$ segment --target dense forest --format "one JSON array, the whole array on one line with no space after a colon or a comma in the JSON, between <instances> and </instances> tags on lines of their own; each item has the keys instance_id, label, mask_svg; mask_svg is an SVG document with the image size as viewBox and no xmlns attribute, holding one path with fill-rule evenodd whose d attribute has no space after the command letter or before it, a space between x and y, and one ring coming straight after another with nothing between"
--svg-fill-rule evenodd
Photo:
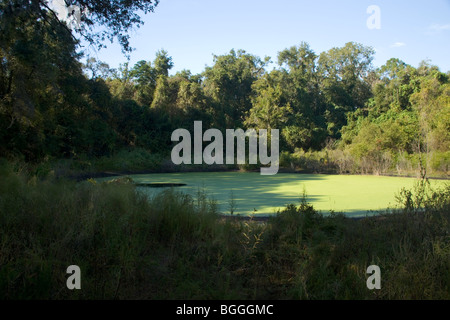
<instances>
[{"instance_id":1,"label":"dense forest","mask_svg":"<svg viewBox=\"0 0 450 320\"><path fill-rule=\"evenodd\" d=\"M351 42L318 54L305 42L280 51L276 59L259 57L242 50L234 50L214 57L214 63L199 74L193 74L188 70L170 74L174 64L168 52L161 50L155 56L132 65L124 61L117 70L94 58L82 59L78 40L60 23L47 13L46 20L25 6L14 6L2 3L2 28L0 54L0 155L36 163L62 159L83 160L110 157L123 153L139 154L150 159L166 159L172 147L171 132L177 128L192 128L194 120L201 120L206 127L222 129L231 128L280 128L281 166L319 171L325 168L340 172L361 173L403 173L415 171L422 163L430 173L447 174L450 154L450 72L444 73L427 60L415 68L394 57L378 68L373 67L374 49L362 44ZM269 68L270 62L276 62L278 66Z\"/></svg>"}]
</instances>

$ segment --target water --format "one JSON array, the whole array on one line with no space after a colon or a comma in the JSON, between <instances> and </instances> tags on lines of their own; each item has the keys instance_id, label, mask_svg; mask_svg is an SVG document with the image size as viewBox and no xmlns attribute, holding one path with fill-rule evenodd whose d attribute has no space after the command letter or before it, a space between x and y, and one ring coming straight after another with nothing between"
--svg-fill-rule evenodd
<instances>
[{"instance_id":1,"label":"water","mask_svg":"<svg viewBox=\"0 0 450 320\"><path fill-rule=\"evenodd\" d=\"M333 175L281 173L271 176L263 176L256 172L203 172L201 173L174 173L129 175L137 184L185 184L174 188L196 197L199 190L204 191L210 197L217 201L220 212L227 214L231 209L230 204L233 203L234 214L249 215L253 213L264 216L273 214L291 203L298 205L305 190L307 199L315 208L327 215L331 210L344 213L348 216L357 217L376 214L389 208L393 208L398 205L395 197L403 187L411 189L417 180L412 178L352 175ZM137 190L152 195L165 189L145 186L139 186ZM444 185L447 181L437 180L431 180L432 186Z\"/></svg>"}]
</instances>

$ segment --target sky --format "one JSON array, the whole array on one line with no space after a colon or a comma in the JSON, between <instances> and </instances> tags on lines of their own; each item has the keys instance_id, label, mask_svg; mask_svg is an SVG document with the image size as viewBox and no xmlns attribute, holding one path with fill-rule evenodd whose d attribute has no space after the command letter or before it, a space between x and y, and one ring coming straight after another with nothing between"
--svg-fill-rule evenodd
<instances>
[{"instance_id":1,"label":"sky","mask_svg":"<svg viewBox=\"0 0 450 320\"><path fill-rule=\"evenodd\" d=\"M306 41L317 55L334 47L341 47L351 41L372 47L376 52L373 62L374 67L382 66L389 58L398 58L415 67L423 60L428 60L444 72L450 71L450 0L369 0L320 0L316 1L292 0L221 0L161 0L154 12L143 16L144 25L130 32L130 44L135 50L131 53L130 60L131 65L140 60L153 61L158 50L165 49L175 62L171 74L184 69L189 70L194 74L202 73L206 66L213 66L213 55L227 54L232 49L242 49L249 53L263 58L269 55L276 66L278 52ZM91 56L115 68L127 61L117 44L106 43L108 47L97 52L93 50L87 51ZM374 12L367 9L373 5L379 8L379 19L375 20Z\"/></svg>"}]
</instances>

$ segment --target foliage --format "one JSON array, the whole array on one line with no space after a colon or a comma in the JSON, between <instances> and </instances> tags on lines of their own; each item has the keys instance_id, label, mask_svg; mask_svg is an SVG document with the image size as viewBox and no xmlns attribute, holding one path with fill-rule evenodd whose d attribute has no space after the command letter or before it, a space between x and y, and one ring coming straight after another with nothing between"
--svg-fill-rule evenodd
<instances>
[{"instance_id":1,"label":"foliage","mask_svg":"<svg viewBox=\"0 0 450 320\"><path fill-rule=\"evenodd\" d=\"M134 27L139 27L144 23L137 12L145 14L153 12L160 0L121 1L111 0L77 0L63 1L64 4L72 8L79 8L80 18L80 22L75 30L72 31L64 18L58 15L58 9L48 1L42 0L23 1L17 0L3 1L0 8L4 13L1 18L12 16L22 17L22 21L26 20L46 23L55 28L63 29L65 36L69 35L75 39L75 35L80 35L87 42L100 48L104 46L104 40L108 38L111 42L115 39L117 39L124 52L129 52L133 49L129 46L129 37L128 32Z\"/></svg>"},{"instance_id":2,"label":"foliage","mask_svg":"<svg viewBox=\"0 0 450 320\"><path fill-rule=\"evenodd\" d=\"M450 136L450 76L426 61L415 68L394 57L376 70L372 65L374 49L351 41L342 47L315 54L306 42L283 50L278 53L278 66L269 71L270 57L262 59L241 49L214 57L214 64L195 76L188 69L171 75L173 61L167 51L159 50L153 61L142 60L131 66L127 61L116 71L103 62L90 58L82 65L79 36L98 47L103 47L105 40L117 40L126 54L130 54L129 32L143 23L139 14L152 12L159 1L134 1L78 0L65 2L81 7L81 28L72 31L43 0L8 0L0 2L0 156L16 161L14 166L1 160L0 168L0 299L201 299L349 299L450 299L449 189L428 190L424 182L414 190L403 190L399 197L404 212L388 214L381 217L353 220L334 214L324 217L303 200L299 206L289 205L266 223L221 218L213 201L202 191L195 197L170 191L150 199L137 192L132 183L96 183L93 179L80 183L59 179L75 172L110 170L162 170L173 143L169 140L173 130L181 127L191 130L195 120L202 120L208 126L224 130L228 128L280 128L281 164L286 167L316 172L395 174L436 173L448 175ZM365 288L366 266L377 263L383 267L383 291L371 292ZM65 290L66 267L77 263L83 270L83 291ZM240 168L253 169L253 165L244 164ZM33 168L34 174L27 174L26 168ZM231 200L230 211L235 209Z\"/></svg>"},{"instance_id":3,"label":"foliage","mask_svg":"<svg viewBox=\"0 0 450 320\"><path fill-rule=\"evenodd\" d=\"M153 61L142 60L131 66L127 61L116 70L101 61L89 57L82 66L77 40L66 26L40 1L21 2L7 1L2 4L0 47L0 153L10 158L22 158L27 161L44 162L53 158L59 159L108 158L131 148L142 148L152 153L168 155L173 144L169 137L175 128L192 129L193 122L200 120L207 126L223 130L231 128L280 128L280 147L282 151L295 154L299 150L310 153L312 163L316 162L314 152L328 152L326 168L342 172L385 174L415 171L418 157L425 160L428 173L446 175L448 170L447 154L450 142L450 94L449 77L427 61L415 68L396 58L390 59L382 67L375 69L372 65L374 49L353 42L316 54L306 42L280 51L278 55L278 68L268 69L270 57L262 59L243 50L231 50L228 54L214 56L213 65L205 68L204 73L193 75L188 69L169 75L174 64L168 52L162 49L157 52ZM74 1L69 3L89 9L90 16L83 13L84 32L95 26L104 26L109 37L121 37L124 49L128 50L126 33L132 26L142 24L136 10L149 13L159 1L118 2L114 1ZM314 168L324 166L319 162Z\"/></svg>"},{"instance_id":4,"label":"foliage","mask_svg":"<svg viewBox=\"0 0 450 320\"><path fill-rule=\"evenodd\" d=\"M303 198L299 205L291 204L267 221L240 220L236 217L224 219L218 215L215 204L202 189L195 197L169 190L150 199L137 191L129 179L121 179L122 183L99 183L92 180L76 183L72 181L36 178L2 161L0 170L0 299L7 299L270 299L446 299L450 297L448 271L450 267L449 210L449 188L433 190L417 210L416 193L412 191L399 196L405 205L403 211L370 218L350 219L338 214L322 216ZM373 264L381 266L382 290L368 290L366 286L366 267ZM68 290L66 268L73 263L81 267L82 290Z\"/></svg>"}]
</instances>

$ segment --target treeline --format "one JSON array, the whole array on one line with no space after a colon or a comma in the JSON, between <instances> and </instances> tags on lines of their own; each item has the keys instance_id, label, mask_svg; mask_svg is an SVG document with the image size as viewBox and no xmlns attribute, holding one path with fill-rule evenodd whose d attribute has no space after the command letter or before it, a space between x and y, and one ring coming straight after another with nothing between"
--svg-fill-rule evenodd
<instances>
[{"instance_id":1,"label":"treeline","mask_svg":"<svg viewBox=\"0 0 450 320\"><path fill-rule=\"evenodd\" d=\"M59 23L52 24L24 13L20 15L1 15L1 23L11 31L0 34L0 155L36 162L62 158L76 159L113 156L122 150L144 150L150 154L168 155L173 144L170 140L172 131L180 127L191 129L195 120L202 120L205 128L280 128L280 147L283 152L282 165L317 170L325 168L344 172L381 173L394 170L399 173L414 170L420 165L443 173L448 172L450 133L450 72L444 73L428 62L423 62L416 68L398 59L391 59L379 68L373 68L374 49L354 42L317 54L305 43L280 51L276 60L278 66L270 70L270 58L261 58L241 50L214 57L214 63L198 75L186 70L169 75L173 62L167 51L160 50L153 59L140 61L132 66L125 62L116 70L92 58L83 64L77 50L77 42Z\"/></svg>"}]
</instances>

